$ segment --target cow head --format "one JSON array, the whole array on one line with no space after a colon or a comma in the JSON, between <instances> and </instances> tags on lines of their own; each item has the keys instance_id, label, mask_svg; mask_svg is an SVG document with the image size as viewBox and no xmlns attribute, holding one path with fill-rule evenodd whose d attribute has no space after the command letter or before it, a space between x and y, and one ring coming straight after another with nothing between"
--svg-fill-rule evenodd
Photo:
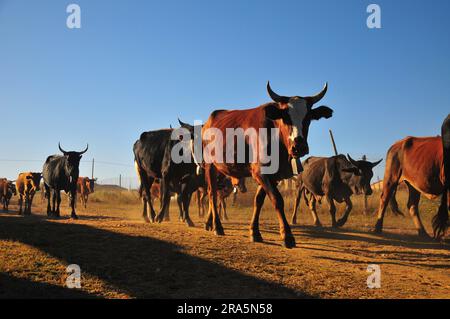
<instances>
[{"instance_id":1,"label":"cow head","mask_svg":"<svg viewBox=\"0 0 450 319\"><path fill-rule=\"evenodd\" d=\"M34 172L27 174L26 178L28 182L28 183L31 187L33 189L36 191L39 191L40 189L40 183L42 176L42 174L40 173Z\"/></svg>"},{"instance_id":2,"label":"cow head","mask_svg":"<svg viewBox=\"0 0 450 319\"><path fill-rule=\"evenodd\" d=\"M88 148L88 144L86 148L86 149L80 152L72 151L66 151L58 144L59 149L63 154L66 159L65 163L65 167L66 175L68 175L70 183L76 183L78 179L79 173L79 164L83 154L87 152Z\"/></svg>"},{"instance_id":3,"label":"cow head","mask_svg":"<svg viewBox=\"0 0 450 319\"><path fill-rule=\"evenodd\" d=\"M196 146L200 148L200 153L201 151L201 145L196 145L195 141L200 141L200 143L202 139L201 135L201 131L202 125L196 126L191 125L187 123L182 122L179 118L178 120L181 128L185 129L185 130L189 131L190 136L189 147L192 157L198 168L197 174L199 174L202 169L201 166L201 162L197 155L196 157L196 152L198 152L198 149L195 149ZM180 139L182 139L181 136Z\"/></svg>"},{"instance_id":4,"label":"cow head","mask_svg":"<svg viewBox=\"0 0 450 319\"><path fill-rule=\"evenodd\" d=\"M314 108L312 107L323 98L327 91L327 83L324 87L321 92L313 96L304 97L296 96L290 97L284 96L280 96L272 90L268 81L267 88L268 92L273 101L277 103L277 105L272 104L266 107L266 117L272 120L281 120L280 130L284 143L288 150L290 157L295 158L299 158L309 153L309 147L307 142L309 127L312 120L318 120L322 118L331 118L333 110L325 106Z\"/></svg>"},{"instance_id":5,"label":"cow head","mask_svg":"<svg viewBox=\"0 0 450 319\"><path fill-rule=\"evenodd\" d=\"M8 193L9 193L15 196L16 194L17 196L16 186L13 181L8 181Z\"/></svg>"},{"instance_id":6,"label":"cow head","mask_svg":"<svg viewBox=\"0 0 450 319\"><path fill-rule=\"evenodd\" d=\"M88 189L89 193L93 193L94 191L94 189L95 183L97 179L94 179L86 178L85 181L86 188Z\"/></svg>"},{"instance_id":7,"label":"cow head","mask_svg":"<svg viewBox=\"0 0 450 319\"><path fill-rule=\"evenodd\" d=\"M373 175L372 169L380 163L382 159L376 162L371 162L363 160L354 160L347 153L348 160L352 165L351 167L345 168L342 170L347 173L351 173L352 175L349 181L349 185L351 188L354 194L372 195L372 190L370 182Z\"/></svg>"}]
</instances>

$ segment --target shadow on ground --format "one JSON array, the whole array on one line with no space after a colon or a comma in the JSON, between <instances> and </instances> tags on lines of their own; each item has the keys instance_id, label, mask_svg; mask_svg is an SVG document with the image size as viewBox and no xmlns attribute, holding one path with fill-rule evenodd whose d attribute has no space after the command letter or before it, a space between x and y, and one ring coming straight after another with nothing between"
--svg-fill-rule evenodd
<instances>
[{"instance_id":1,"label":"shadow on ground","mask_svg":"<svg viewBox=\"0 0 450 319\"><path fill-rule=\"evenodd\" d=\"M81 267L82 273L94 275L120 291L137 298L308 298L312 296L232 270L212 262L183 253L179 246L149 237L131 236L73 223L57 223L38 216L22 217L0 215L0 240L12 240L32 246L60 260L66 264L77 264ZM0 283L4 277L6 284L15 287L11 295L6 291L0 292L0 297L13 297L19 295L23 298L38 297L44 298L67 297L91 297L87 294L75 293L63 288L11 278L3 272Z\"/></svg>"}]
</instances>

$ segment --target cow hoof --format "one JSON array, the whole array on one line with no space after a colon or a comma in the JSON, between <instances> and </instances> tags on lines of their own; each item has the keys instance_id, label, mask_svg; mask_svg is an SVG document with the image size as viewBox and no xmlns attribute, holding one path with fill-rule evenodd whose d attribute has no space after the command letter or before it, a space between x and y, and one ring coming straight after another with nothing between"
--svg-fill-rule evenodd
<instances>
[{"instance_id":1,"label":"cow hoof","mask_svg":"<svg viewBox=\"0 0 450 319\"><path fill-rule=\"evenodd\" d=\"M205 230L210 231L212 230L212 228L211 224L207 223L205 223Z\"/></svg>"},{"instance_id":2,"label":"cow hoof","mask_svg":"<svg viewBox=\"0 0 450 319\"><path fill-rule=\"evenodd\" d=\"M143 218L144 222L146 223L150 223L150 219L146 216L144 217Z\"/></svg>"},{"instance_id":3,"label":"cow hoof","mask_svg":"<svg viewBox=\"0 0 450 319\"><path fill-rule=\"evenodd\" d=\"M283 246L286 248L295 248L296 246L296 244L295 239L293 235L286 235L285 239L284 237Z\"/></svg>"},{"instance_id":4,"label":"cow hoof","mask_svg":"<svg viewBox=\"0 0 450 319\"><path fill-rule=\"evenodd\" d=\"M292 220L291 223L292 225L296 225L297 223L297 221L296 220Z\"/></svg>"},{"instance_id":5,"label":"cow hoof","mask_svg":"<svg viewBox=\"0 0 450 319\"><path fill-rule=\"evenodd\" d=\"M422 229L418 231L418 236L422 239L427 240L431 240L432 238L432 237L428 235L428 233L424 230Z\"/></svg>"},{"instance_id":6,"label":"cow hoof","mask_svg":"<svg viewBox=\"0 0 450 319\"><path fill-rule=\"evenodd\" d=\"M72 214L71 217L72 219L77 220L78 218L78 216L74 214Z\"/></svg>"},{"instance_id":7,"label":"cow hoof","mask_svg":"<svg viewBox=\"0 0 450 319\"><path fill-rule=\"evenodd\" d=\"M341 227L344 226L347 220L341 220L343 219L339 220L338 220L336 224L337 227Z\"/></svg>"},{"instance_id":8,"label":"cow hoof","mask_svg":"<svg viewBox=\"0 0 450 319\"><path fill-rule=\"evenodd\" d=\"M374 229L373 232L377 234L381 234L382 232L382 224L380 222L376 222L378 223L376 224Z\"/></svg>"},{"instance_id":9,"label":"cow hoof","mask_svg":"<svg viewBox=\"0 0 450 319\"><path fill-rule=\"evenodd\" d=\"M191 219L186 219L185 222L186 223L188 227L194 227L195 226Z\"/></svg>"},{"instance_id":10,"label":"cow hoof","mask_svg":"<svg viewBox=\"0 0 450 319\"><path fill-rule=\"evenodd\" d=\"M255 233L251 234L250 239L251 242L258 243L262 243L263 241L263 239L260 233L258 232L259 233Z\"/></svg>"},{"instance_id":11,"label":"cow hoof","mask_svg":"<svg viewBox=\"0 0 450 319\"><path fill-rule=\"evenodd\" d=\"M223 228L216 228L215 231L215 235L220 236L224 236L225 234Z\"/></svg>"}]
</instances>

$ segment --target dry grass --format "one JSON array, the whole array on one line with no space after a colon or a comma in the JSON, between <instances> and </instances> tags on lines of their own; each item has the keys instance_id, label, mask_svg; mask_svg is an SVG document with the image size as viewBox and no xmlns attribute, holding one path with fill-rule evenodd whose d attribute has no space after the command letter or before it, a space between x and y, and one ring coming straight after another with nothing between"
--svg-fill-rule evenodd
<instances>
[{"instance_id":1,"label":"dry grass","mask_svg":"<svg viewBox=\"0 0 450 319\"><path fill-rule=\"evenodd\" d=\"M12 213L0 213L0 297L19 297L46 298L70 297L135 298L256 297L294 298L309 297L334 298L450 298L450 250L448 244L419 240L409 217L403 218L387 213L384 236L376 236L369 232L375 222L375 216L362 214L362 198L354 198L354 209L345 227L339 230L329 228L330 220L326 205L320 208L319 213L324 229L312 228L312 218L303 204L298 217L299 226L292 227L298 247L289 251L280 247L276 216L269 202L264 206L261 218L261 232L266 242L259 244L249 243L248 226L251 217L254 185L249 185L250 191L244 195L240 195L238 207L229 207L230 221L224 222L226 237L217 237L203 229L203 221L197 217L197 210L193 203L190 213L197 227L189 228L177 221L177 206L171 204L171 221L161 224L144 224L140 218L141 206L137 193L120 190L98 189L85 210L79 205L79 221L68 220L67 201L63 201L62 220L52 220L45 217L43 204L36 202L36 216L20 217ZM64 288L66 266L72 263L79 264L82 270L82 290L72 290ZM379 264L382 270L382 288L373 290L366 287L367 265L372 263ZM427 230L431 232L431 218L437 209L437 201L421 201L421 213ZM400 208L405 212L406 193L401 192L397 195ZM376 211L378 194L374 194L369 200L370 211ZM286 206L290 216L292 196L286 195Z\"/></svg>"}]
</instances>

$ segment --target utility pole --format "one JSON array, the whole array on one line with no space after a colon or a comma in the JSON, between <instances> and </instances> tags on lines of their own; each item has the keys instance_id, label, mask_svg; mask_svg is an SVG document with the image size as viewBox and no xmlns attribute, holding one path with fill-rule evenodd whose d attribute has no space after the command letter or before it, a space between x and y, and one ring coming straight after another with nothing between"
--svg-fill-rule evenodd
<instances>
[{"instance_id":1,"label":"utility pole","mask_svg":"<svg viewBox=\"0 0 450 319\"><path fill-rule=\"evenodd\" d=\"M94 179L94 157L92 160L92 166L91 175L91 179Z\"/></svg>"},{"instance_id":2,"label":"utility pole","mask_svg":"<svg viewBox=\"0 0 450 319\"><path fill-rule=\"evenodd\" d=\"M331 129L330 128L329 132L331 140L335 155L337 156L338 154L337 148L335 142L333 134Z\"/></svg>"},{"instance_id":3,"label":"utility pole","mask_svg":"<svg viewBox=\"0 0 450 319\"><path fill-rule=\"evenodd\" d=\"M121 173L119 176L119 186L121 189Z\"/></svg>"},{"instance_id":4,"label":"utility pole","mask_svg":"<svg viewBox=\"0 0 450 319\"><path fill-rule=\"evenodd\" d=\"M368 196L366 195L364 195L364 212L363 210L364 215L368 215ZM367 159L366 155L363 155L362 158L362 160L366 161ZM371 185L368 186L371 187Z\"/></svg>"}]
</instances>

